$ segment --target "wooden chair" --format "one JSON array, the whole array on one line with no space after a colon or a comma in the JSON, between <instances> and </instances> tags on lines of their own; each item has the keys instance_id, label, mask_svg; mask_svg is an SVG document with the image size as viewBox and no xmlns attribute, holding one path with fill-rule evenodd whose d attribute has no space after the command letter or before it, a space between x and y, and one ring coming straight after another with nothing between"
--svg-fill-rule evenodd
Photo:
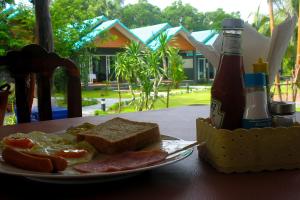
<instances>
[{"instance_id":1,"label":"wooden chair","mask_svg":"<svg viewBox=\"0 0 300 200\"><path fill-rule=\"evenodd\" d=\"M24 47L19 51L9 51L6 56L0 56L0 65L6 65L11 75L15 80L15 93L16 97L17 119L18 123L30 122L31 106L32 101L31 97L29 81L30 74L34 73L36 75L37 83L38 106L39 116L39 120L52 120L51 95L51 82L54 71L58 67L62 67L66 69L68 78L67 89L68 117L82 117L81 88L80 73L74 62L68 59L62 58L55 53L49 53L39 45L32 44Z\"/></svg>"},{"instance_id":2,"label":"wooden chair","mask_svg":"<svg viewBox=\"0 0 300 200\"><path fill-rule=\"evenodd\" d=\"M4 125L3 124L4 119L7 107L8 97L10 93L10 85L8 84L4 84L0 86L0 126Z\"/></svg>"}]
</instances>

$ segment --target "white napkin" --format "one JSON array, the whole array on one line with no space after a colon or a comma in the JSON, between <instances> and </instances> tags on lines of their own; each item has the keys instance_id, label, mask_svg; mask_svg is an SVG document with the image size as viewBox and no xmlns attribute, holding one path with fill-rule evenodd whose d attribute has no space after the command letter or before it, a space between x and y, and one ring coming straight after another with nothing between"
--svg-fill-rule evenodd
<instances>
[{"instance_id":1,"label":"white napkin","mask_svg":"<svg viewBox=\"0 0 300 200\"><path fill-rule=\"evenodd\" d=\"M287 48L289 42L294 30L296 25L297 17L293 16L288 18L274 29L271 38L266 37L259 33L249 24L245 22L242 38L242 48L244 67L246 73L250 73L253 72L253 64L257 62L260 57L269 63L269 79L271 84L274 80L276 74L280 68L282 59ZM219 65L222 43L223 36L220 34L212 46L208 46L198 42L196 42L196 46L197 50L201 52L209 61L213 65L216 70ZM189 38L194 41L196 41L191 37Z\"/></svg>"},{"instance_id":2,"label":"white napkin","mask_svg":"<svg viewBox=\"0 0 300 200\"><path fill-rule=\"evenodd\" d=\"M267 60L269 64L269 78L271 84L275 79L276 74L277 74L281 67L281 65L282 59L288 46L290 39L293 35L297 20L297 16L295 14L293 17L289 17L282 23L276 27L274 29L272 35L272 39L271 41Z\"/></svg>"}]
</instances>

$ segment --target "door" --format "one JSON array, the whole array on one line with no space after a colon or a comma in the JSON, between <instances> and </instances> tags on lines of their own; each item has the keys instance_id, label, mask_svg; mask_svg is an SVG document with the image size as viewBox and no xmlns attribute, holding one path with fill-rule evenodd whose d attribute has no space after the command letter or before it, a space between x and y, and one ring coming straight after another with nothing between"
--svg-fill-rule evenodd
<instances>
[{"instance_id":1,"label":"door","mask_svg":"<svg viewBox=\"0 0 300 200\"><path fill-rule=\"evenodd\" d=\"M206 79L206 59L204 58L198 58L197 67L198 81L204 81L202 80Z\"/></svg>"}]
</instances>

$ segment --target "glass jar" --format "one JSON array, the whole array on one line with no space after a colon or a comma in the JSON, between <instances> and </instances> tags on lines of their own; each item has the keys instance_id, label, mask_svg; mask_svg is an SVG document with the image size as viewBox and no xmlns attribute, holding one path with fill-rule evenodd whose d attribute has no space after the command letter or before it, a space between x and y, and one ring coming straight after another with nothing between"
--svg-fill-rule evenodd
<instances>
[{"instance_id":1,"label":"glass jar","mask_svg":"<svg viewBox=\"0 0 300 200\"><path fill-rule=\"evenodd\" d=\"M293 126L293 125L296 121L296 112L295 114L296 108L294 107L296 107L294 102L276 102L276 101L271 103L271 109L273 125L275 127L288 127Z\"/></svg>"}]
</instances>

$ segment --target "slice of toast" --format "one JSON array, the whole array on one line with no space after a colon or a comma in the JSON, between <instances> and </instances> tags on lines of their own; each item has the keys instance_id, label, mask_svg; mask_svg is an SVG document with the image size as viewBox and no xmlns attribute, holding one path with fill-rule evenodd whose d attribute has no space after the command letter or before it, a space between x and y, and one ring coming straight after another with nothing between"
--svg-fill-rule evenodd
<instances>
[{"instance_id":1,"label":"slice of toast","mask_svg":"<svg viewBox=\"0 0 300 200\"><path fill-rule=\"evenodd\" d=\"M138 122L125 119L117 117L108 121L98 125L93 128L83 132L77 134L78 141L84 140L88 142L94 146L99 152L110 154L139 149L144 147L152 143L156 142L160 140L160 134L158 124L154 123Z\"/></svg>"}]
</instances>

